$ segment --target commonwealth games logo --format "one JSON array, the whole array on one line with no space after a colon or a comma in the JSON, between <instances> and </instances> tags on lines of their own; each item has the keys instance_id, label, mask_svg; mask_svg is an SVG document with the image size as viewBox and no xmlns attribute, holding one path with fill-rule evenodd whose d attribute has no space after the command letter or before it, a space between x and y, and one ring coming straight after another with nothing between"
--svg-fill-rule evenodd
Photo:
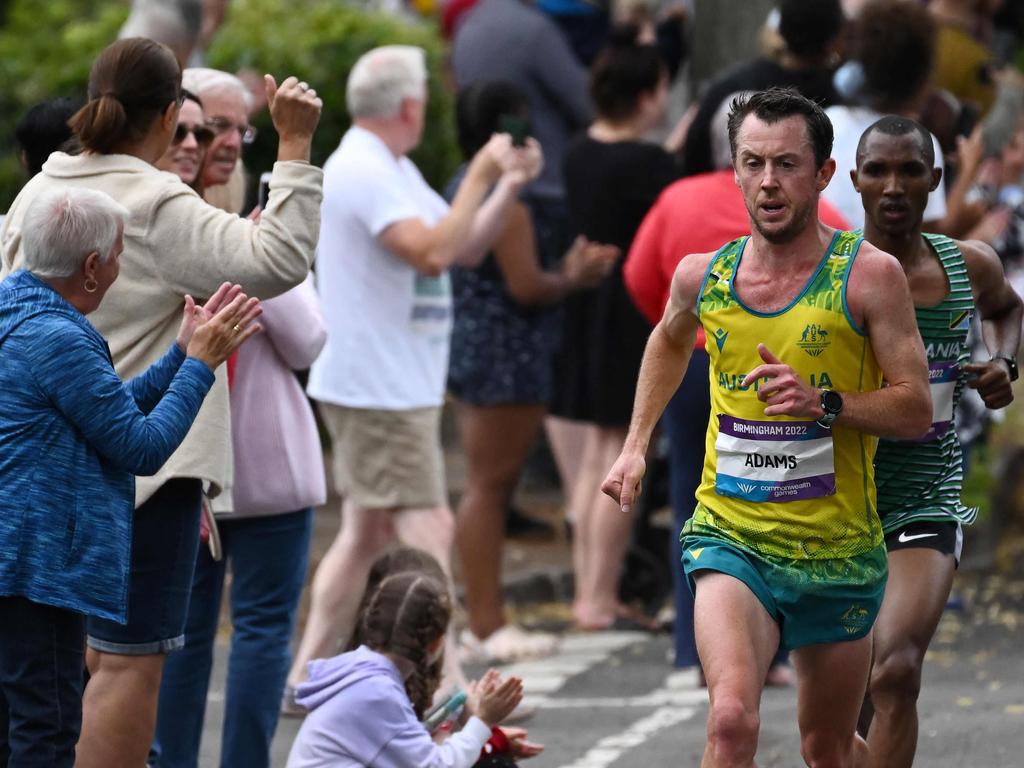
<instances>
[{"instance_id":1,"label":"commonwealth games logo","mask_svg":"<svg viewBox=\"0 0 1024 768\"><path fill-rule=\"evenodd\" d=\"M812 357L816 357L822 354L830 344L829 332L819 324L811 323L806 326L797 345Z\"/></svg>"}]
</instances>

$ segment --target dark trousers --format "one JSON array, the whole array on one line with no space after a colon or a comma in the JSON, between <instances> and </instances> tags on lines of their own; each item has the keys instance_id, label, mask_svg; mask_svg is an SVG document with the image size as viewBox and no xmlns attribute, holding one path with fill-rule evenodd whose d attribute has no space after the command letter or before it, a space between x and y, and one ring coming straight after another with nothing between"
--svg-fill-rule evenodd
<instances>
[{"instance_id":1,"label":"dark trousers","mask_svg":"<svg viewBox=\"0 0 1024 768\"><path fill-rule=\"evenodd\" d=\"M675 535L670 537L670 564L672 573L675 610L674 639L674 663L676 667L685 668L700 664L694 634L694 598L690 591L681 563L682 554L678 534L692 514L696 504L695 495L701 480L705 455L705 442L710 410L709 383L709 358L705 350L695 350L681 385L666 408L661 424L670 441L670 500L674 515ZM785 663L789 654L780 647L772 664Z\"/></svg>"},{"instance_id":2,"label":"dark trousers","mask_svg":"<svg viewBox=\"0 0 1024 768\"><path fill-rule=\"evenodd\" d=\"M83 616L75 612L36 603L24 598L0 596L0 768L27 768L31 767L70 768L74 765L75 749L81 728L84 669L85 629Z\"/></svg>"}]
</instances>

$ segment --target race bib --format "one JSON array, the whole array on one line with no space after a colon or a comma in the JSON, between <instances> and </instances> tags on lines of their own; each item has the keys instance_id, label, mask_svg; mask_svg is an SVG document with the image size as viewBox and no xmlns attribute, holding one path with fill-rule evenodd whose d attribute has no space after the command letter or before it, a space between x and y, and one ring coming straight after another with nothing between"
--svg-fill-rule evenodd
<instances>
[{"instance_id":1,"label":"race bib","mask_svg":"<svg viewBox=\"0 0 1024 768\"><path fill-rule=\"evenodd\" d=\"M759 421L742 419L720 414L718 437L716 441L716 492L721 495L757 502L788 502L834 495L836 491L832 431L812 421Z\"/></svg>"},{"instance_id":2,"label":"race bib","mask_svg":"<svg viewBox=\"0 0 1024 768\"><path fill-rule=\"evenodd\" d=\"M929 380L933 409L932 425L928 432L915 442L927 442L941 438L953 425L953 404L956 385L959 374L959 365L957 361L932 362L929 366Z\"/></svg>"}]
</instances>

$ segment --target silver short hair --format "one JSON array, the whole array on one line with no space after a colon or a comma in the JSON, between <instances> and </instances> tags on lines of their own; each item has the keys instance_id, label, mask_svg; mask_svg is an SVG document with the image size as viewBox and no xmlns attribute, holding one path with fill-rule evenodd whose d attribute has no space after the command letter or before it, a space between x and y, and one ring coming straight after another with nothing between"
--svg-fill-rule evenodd
<instances>
[{"instance_id":1,"label":"silver short hair","mask_svg":"<svg viewBox=\"0 0 1024 768\"><path fill-rule=\"evenodd\" d=\"M728 133L728 120L732 102L737 98L746 98L754 91L738 91L730 94L724 98L712 118L709 125L712 165L714 170L721 170L733 167L733 157Z\"/></svg>"},{"instance_id":2,"label":"silver short hair","mask_svg":"<svg viewBox=\"0 0 1024 768\"><path fill-rule=\"evenodd\" d=\"M243 98L247 112L253 107L253 96L242 80L233 74L216 69L201 67L190 67L183 70L182 75L182 87L202 99L204 94L219 91L230 91L235 92Z\"/></svg>"},{"instance_id":3,"label":"silver short hair","mask_svg":"<svg viewBox=\"0 0 1024 768\"><path fill-rule=\"evenodd\" d=\"M346 90L346 102L351 118L392 118L398 116L403 99L424 100L427 94L427 73L425 51L420 47L400 45L389 45L373 49L359 58L349 74Z\"/></svg>"},{"instance_id":4,"label":"silver short hair","mask_svg":"<svg viewBox=\"0 0 1024 768\"><path fill-rule=\"evenodd\" d=\"M94 252L99 253L101 261L106 262L110 259L120 230L129 214L128 210L101 191L72 187L45 191L30 203L21 225L24 268L41 278L67 278L81 270L87 256Z\"/></svg>"}]
</instances>

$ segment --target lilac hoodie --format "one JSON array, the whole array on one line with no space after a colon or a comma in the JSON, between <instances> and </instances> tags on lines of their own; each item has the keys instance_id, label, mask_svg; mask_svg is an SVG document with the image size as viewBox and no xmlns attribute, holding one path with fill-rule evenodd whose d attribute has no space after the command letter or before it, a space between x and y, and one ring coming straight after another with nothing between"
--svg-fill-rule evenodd
<instances>
[{"instance_id":1,"label":"lilac hoodie","mask_svg":"<svg viewBox=\"0 0 1024 768\"><path fill-rule=\"evenodd\" d=\"M463 729L438 746L417 718L406 693L401 675L393 662L383 655L362 646L355 650L329 659L312 661L309 665L310 679L298 687L296 701L309 711L290 752L286 768L470 768L477 760L483 746L490 737L491 729L477 717L471 717Z\"/></svg>"}]
</instances>

